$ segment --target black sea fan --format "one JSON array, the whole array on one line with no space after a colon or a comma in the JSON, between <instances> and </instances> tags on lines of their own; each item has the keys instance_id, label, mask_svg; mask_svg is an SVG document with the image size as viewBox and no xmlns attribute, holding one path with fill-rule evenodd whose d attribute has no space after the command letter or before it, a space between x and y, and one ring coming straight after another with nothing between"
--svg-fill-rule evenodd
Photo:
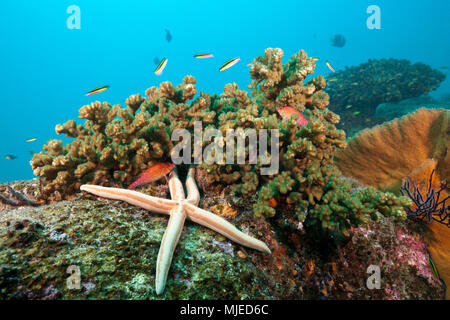
<instances>
[{"instance_id":1,"label":"black sea fan","mask_svg":"<svg viewBox=\"0 0 450 320\"><path fill-rule=\"evenodd\" d=\"M447 187L447 181L443 182L440 189L437 191L431 188L434 169L430 176L430 178L427 193L425 199L422 195L419 188L413 183L411 189L411 183L408 179L401 188L401 194L405 196L404 191L408 197L409 196L415 205L415 209L407 208L406 210L408 218L409 218L415 221L422 221L427 220L427 222L436 221L450 227L450 215L449 210L450 206L445 203L450 197L448 196L441 200L440 199L441 192Z\"/></svg>"}]
</instances>

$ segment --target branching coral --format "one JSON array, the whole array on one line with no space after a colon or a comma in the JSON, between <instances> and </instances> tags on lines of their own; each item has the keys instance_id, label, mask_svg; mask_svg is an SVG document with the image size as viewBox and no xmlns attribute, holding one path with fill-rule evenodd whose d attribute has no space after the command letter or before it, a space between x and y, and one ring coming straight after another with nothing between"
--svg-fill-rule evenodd
<instances>
[{"instance_id":1,"label":"branching coral","mask_svg":"<svg viewBox=\"0 0 450 320\"><path fill-rule=\"evenodd\" d=\"M74 119L56 127L56 132L75 139L64 147L60 140L50 140L44 147L45 151L35 155L30 162L36 176L40 176L43 184L43 197L49 199L61 199L78 191L81 184L88 183L107 185L129 185L135 176L154 163L168 160L172 149L171 132L176 128L192 128L194 121L210 122L216 113L207 111L211 98L203 93L191 106L185 103L196 95L195 80L192 76L186 76L181 84L175 87L169 82L161 83L160 88L152 87L147 90L147 99L138 94L130 96L125 102L126 109L118 105L112 106L105 102L94 102L79 109L79 117L86 120L84 125L76 124Z\"/></svg>"},{"instance_id":2,"label":"branching coral","mask_svg":"<svg viewBox=\"0 0 450 320\"><path fill-rule=\"evenodd\" d=\"M445 80L445 74L422 63L412 64L406 60L390 59L373 59L358 66L348 67L344 70L338 71L333 75L338 81L328 82L327 91L330 96L330 109L339 114L342 119L340 126L350 133L381 123L384 119L378 119L374 116L377 105L388 102L395 102L429 93L439 87L440 83ZM356 110L361 113L355 115Z\"/></svg>"},{"instance_id":3,"label":"branching coral","mask_svg":"<svg viewBox=\"0 0 450 320\"><path fill-rule=\"evenodd\" d=\"M170 138L175 129L187 129L192 134L196 130L195 121L201 121L203 129L216 128L223 136L198 142L203 149L215 145L234 151L234 156L242 154L246 163L236 161L238 157L227 163L216 153L208 155L219 161L199 163L200 185L230 185L233 191L241 200L241 206L253 206L255 216L282 216L319 234L339 238L349 235L351 228L379 212L402 219L405 215L402 207L407 205L406 198L397 198L391 194L378 192L373 187L352 193L350 184L339 178L341 174L333 162L333 156L337 150L346 146L345 133L335 127L340 117L327 109L329 97L323 90L326 84L323 76L307 79L314 71L316 61L303 51L294 54L288 62L282 64L283 50L274 48L265 49L264 55L255 58L250 69L250 75L253 80L249 86L250 94L234 84L227 84L219 96L202 93L192 101L197 92L195 79L190 76L185 77L182 84L175 87L169 82L160 83L159 88L153 87L146 91L147 99L135 94L126 100L127 108L96 102L80 109L80 118L87 119L85 125L78 125L72 120L56 128L57 133L63 133L76 139L66 146L56 140L50 140L44 148L45 152L35 155L31 162L35 174L41 177L44 187L44 197L54 197L70 195L82 184L91 183L109 186L129 184L135 176L154 162L167 161L171 153L173 145ZM252 130L261 140L262 133L266 131L267 150L256 158L256 163L250 163L252 149L247 142L242 146L225 138L229 129L234 129L235 136L251 140ZM295 118L281 119L275 108L289 106L302 113L308 120L308 124L299 128ZM270 158L279 165L279 169L264 175L263 170L268 168L264 158Z\"/></svg>"},{"instance_id":4,"label":"branching coral","mask_svg":"<svg viewBox=\"0 0 450 320\"><path fill-rule=\"evenodd\" d=\"M344 132L336 129L335 124L339 121L339 117L327 109L328 95L322 90L325 86L325 80L321 75L306 82L306 77L314 72L315 62L302 51L292 56L290 61L283 65L281 59L283 54L280 49L267 49L263 56L255 58L249 73L254 80L250 85L251 98L235 85L226 87L225 92L217 100L217 105L237 105L238 110L219 115L219 125L221 129L254 128L259 132L263 129L277 129L280 134L280 142L279 171L277 175L267 176L261 174L262 165L233 165L203 164L211 182L219 182L234 183L233 191L247 199L257 192L258 198L254 206L254 215L259 216L273 217L277 212L284 217L280 220L291 221L296 225L303 225L322 235L332 236L337 239L349 236L351 228L366 220L369 215L375 218L376 211L402 219L406 216L402 208L410 203L406 198L396 198L393 194L377 192L373 187L350 195L351 186L339 178L340 173L333 163L333 156L337 149L346 147ZM276 107L290 106L305 114L309 121L308 125L299 129L294 119L284 121L275 115ZM279 209L273 206L274 198L276 203L281 203ZM247 159L250 152L245 148Z\"/></svg>"}]
</instances>

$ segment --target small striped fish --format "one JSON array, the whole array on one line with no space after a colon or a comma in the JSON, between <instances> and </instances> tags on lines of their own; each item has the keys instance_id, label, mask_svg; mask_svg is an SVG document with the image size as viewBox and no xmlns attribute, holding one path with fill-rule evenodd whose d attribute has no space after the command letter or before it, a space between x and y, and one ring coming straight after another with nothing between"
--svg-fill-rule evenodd
<instances>
[{"instance_id":1,"label":"small striped fish","mask_svg":"<svg viewBox=\"0 0 450 320\"><path fill-rule=\"evenodd\" d=\"M440 276L440 275L436 266L430 254L428 254L428 261L432 271L434 275L444 286L446 289L446 285L445 283Z\"/></svg>"},{"instance_id":2,"label":"small striped fish","mask_svg":"<svg viewBox=\"0 0 450 320\"><path fill-rule=\"evenodd\" d=\"M92 90L87 93L86 92L86 96L92 95L106 90L109 88L109 85L104 85L106 86L99 87Z\"/></svg>"},{"instance_id":3,"label":"small striped fish","mask_svg":"<svg viewBox=\"0 0 450 320\"><path fill-rule=\"evenodd\" d=\"M155 70L154 73L159 76L160 75L161 75L168 61L168 59L167 58L163 58Z\"/></svg>"},{"instance_id":4,"label":"small striped fish","mask_svg":"<svg viewBox=\"0 0 450 320\"><path fill-rule=\"evenodd\" d=\"M335 72L335 70L334 69L328 61L326 61L326 64L329 69L333 72Z\"/></svg>"},{"instance_id":5,"label":"small striped fish","mask_svg":"<svg viewBox=\"0 0 450 320\"><path fill-rule=\"evenodd\" d=\"M213 57L213 55L209 53L197 53L199 54L195 54L194 57L194 58L201 59L205 58L209 58Z\"/></svg>"},{"instance_id":6,"label":"small striped fish","mask_svg":"<svg viewBox=\"0 0 450 320\"><path fill-rule=\"evenodd\" d=\"M231 59L223 64L220 68L219 71L221 72L231 67L240 61L240 58L238 57Z\"/></svg>"}]
</instances>

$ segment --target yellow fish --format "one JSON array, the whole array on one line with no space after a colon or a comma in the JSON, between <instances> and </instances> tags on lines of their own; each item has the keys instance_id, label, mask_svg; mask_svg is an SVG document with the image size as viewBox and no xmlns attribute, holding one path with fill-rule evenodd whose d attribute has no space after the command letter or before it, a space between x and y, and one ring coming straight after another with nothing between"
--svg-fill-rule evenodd
<instances>
[{"instance_id":1,"label":"yellow fish","mask_svg":"<svg viewBox=\"0 0 450 320\"><path fill-rule=\"evenodd\" d=\"M99 87L92 90L87 93L86 92L86 96L92 95L106 90L110 87L107 85L105 86Z\"/></svg>"},{"instance_id":2,"label":"yellow fish","mask_svg":"<svg viewBox=\"0 0 450 320\"><path fill-rule=\"evenodd\" d=\"M352 105L348 105L344 108L349 109L353 106Z\"/></svg>"},{"instance_id":3,"label":"yellow fish","mask_svg":"<svg viewBox=\"0 0 450 320\"><path fill-rule=\"evenodd\" d=\"M335 78L331 78L327 80L330 82L336 81L339 79Z\"/></svg>"},{"instance_id":4,"label":"yellow fish","mask_svg":"<svg viewBox=\"0 0 450 320\"><path fill-rule=\"evenodd\" d=\"M326 63L326 64L329 69L333 72L335 72L335 71L331 65L327 60Z\"/></svg>"},{"instance_id":5,"label":"yellow fish","mask_svg":"<svg viewBox=\"0 0 450 320\"><path fill-rule=\"evenodd\" d=\"M25 140L25 142L31 142L36 140L36 138L32 138Z\"/></svg>"},{"instance_id":6,"label":"yellow fish","mask_svg":"<svg viewBox=\"0 0 450 320\"><path fill-rule=\"evenodd\" d=\"M355 116L360 114L360 111L356 111L353 113Z\"/></svg>"}]
</instances>

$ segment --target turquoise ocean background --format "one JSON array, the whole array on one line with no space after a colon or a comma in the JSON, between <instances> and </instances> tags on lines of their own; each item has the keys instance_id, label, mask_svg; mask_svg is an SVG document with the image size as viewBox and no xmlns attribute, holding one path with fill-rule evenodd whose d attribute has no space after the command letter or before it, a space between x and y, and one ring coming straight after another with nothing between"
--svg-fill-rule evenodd
<instances>
[{"instance_id":1,"label":"turquoise ocean background","mask_svg":"<svg viewBox=\"0 0 450 320\"><path fill-rule=\"evenodd\" d=\"M269 47L280 47L285 53L284 61L301 49L320 58L315 74L327 75L331 71L324 65L327 59L336 70L364 62L371 58L396 58L425 63L440 70L441 66L450 66L450 0L393 0L239 1L155 1L51 0L21 1L1 1L0 8L0 99L1 103L0 126L0 182L34 178L28 161L32 158L30 151L39 152L48 139L69 140L55 133L55 125L71 119L78 119L78 108L97 100L124 105L124 100L132 94L144 93L147 88L168 80L178 85L186 74L193 75L197 80L198 91L220 94L227 83L235 82L244 89L250 81L247 64ZM365 11L370 4L381 8L381 30L369 30L365 24L369 15ZM67 29L66 22L70 15L66 11L70 5L77 5L81 11L81 29ZM161 76L154 75L155 64L152 59L167 57L169 62ZM338 33L344 35L347 41L344 48L330 46L330 38ZM239 56L242 61L222 73L217 70L225 61ZM450 92L449 75L432 96L439 97ZM85 96L86 91L107 84L111 89L92 96ZM207 52L215 54L213 59L194 59L193 54ZM171 42L166 41L165 29L169 29L173 38ZM4 159L6 154L17 155L15 160ZM37 138L34 142L24 142L30 138Z\"/></svg>"}]
</instances>

